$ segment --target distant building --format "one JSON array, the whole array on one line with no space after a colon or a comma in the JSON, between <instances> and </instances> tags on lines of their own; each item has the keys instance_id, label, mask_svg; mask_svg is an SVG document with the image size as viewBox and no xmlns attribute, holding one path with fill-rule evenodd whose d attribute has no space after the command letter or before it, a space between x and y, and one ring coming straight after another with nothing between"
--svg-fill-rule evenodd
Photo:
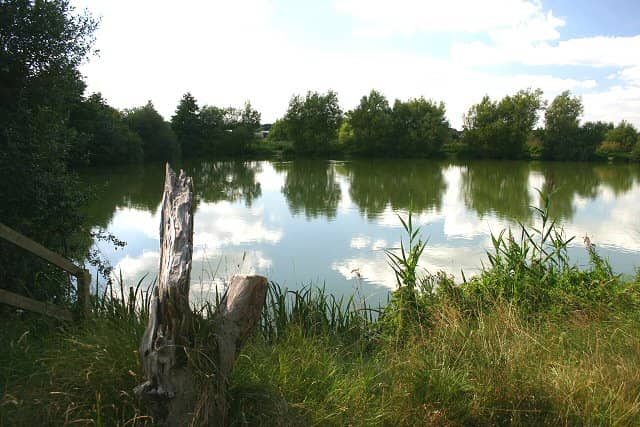
<instances>
[{"instance_id":1,"label":"distant building","mask_svg":"<svg viewBox=\"0 0 640 427\"><path fill-rule=\"evenodd\" d=\"M266 139L268 136L270 132L269 130L261 130L254 133L255 138L260 139Z\"/></svg>"}]
</instances>

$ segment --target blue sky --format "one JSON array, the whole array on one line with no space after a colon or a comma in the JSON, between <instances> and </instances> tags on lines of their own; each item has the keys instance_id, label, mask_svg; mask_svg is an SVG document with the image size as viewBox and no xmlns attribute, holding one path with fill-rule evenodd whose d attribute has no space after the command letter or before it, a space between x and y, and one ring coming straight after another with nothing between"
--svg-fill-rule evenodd
<instances>
[{"instance_id":1,"label":"blue sky","mask_svg":"<svg viewBox=\"0 0 640 427\"><path fill-rule=\"evenodd\" d=\"M338 92L343 109L352 109L372 87L383 92L391 100L422 96L446 103L449 122L460 128L464 113L485 94L498 98L526 87L541 88L549 101L564 89L582 97L585 108L584 120L627 120L640 126L640 0L591 1L547 0L437 0L341 0L309 1L279 0L187 1L178 3L160 0L76 0L76 7L86 9L103 20L96 35L99 54L82 67L91 91L99 91L118 109L141 105L151 99L162 114L169 120L181 95L190 90L201 105L240 106L248 100L261 112L266 123L284 115L291 94L332 89Z\"/></svg>"}]
</instances>

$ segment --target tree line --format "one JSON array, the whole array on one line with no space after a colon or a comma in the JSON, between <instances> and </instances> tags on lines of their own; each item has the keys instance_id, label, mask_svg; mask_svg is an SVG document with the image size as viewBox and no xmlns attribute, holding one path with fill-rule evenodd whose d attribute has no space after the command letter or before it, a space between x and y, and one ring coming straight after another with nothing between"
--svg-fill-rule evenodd
<instances>
[{"instance_id":1,"label":"tree line","mask_svg":"<svg viewBox=\"0 0 640 427\"><path fill-rule=\"evenodd\" d=\"M463 155L497 158L539 158L563 160L584 160L605 156L640 158L637 130L630 123L579 122L583 107L580 99L565 91L546 106L540 90L524 90L497 101L486 97L466 113L462 133L450 128L443 103L421 98L391 103L380 92L373 90L352 110L343 113L335 91L292 96L284 117L273 124L268 141L256 142L253 135L261 127L260 114L248 102L241 108L200 107L191 93L183 95L169 123L160 115L151 102L143 106L120 111L110 106L100 94L85 95L86 87L78 67L92 54L97 21L87 12L77 13L69 0L0 0L0 197L0 220L57 252L83 260L90 230L84 229L83 214L90 191L80 183L73 169L83 165L107 165L184 157L249 154L276 141L289 141L293 152L304 154L329 153L333 152L367 156L436 156L448 151ZM11 289L20 289L37 298L61 298L64 294L61 289L67 278L0 241L0 283ZM544 111L544 127L535 127Z\"/></svg>"},{"instance_id":2,"label":"tree line","mask_svg":"<svg viewBox=\"0 0 640 427\"><path fill-rule=\"evenodd\" d=\"M170 122L165 121L150 100L146 105L121 111L109 106L101 94L97 93L76 101L70 111L69 124L74 136L70 141L70 150L69 161L72 166L103 165L170 160L182 157L194 157L241 154L246 152L255 132L260 127L260 114L247 102L243 109L208 106L199 107L196 100L190 93L186 93L180 101Z\"/></svg>"},{"instance_id":3,"label":"tree line","mask_svg":"<svg viewBox=\"0 0 640 427\"><path fill-rule=\"evenodd\" d=\"M357 107L345 113L340 110L337 94L331 90L326 93L308 92L305 96L295 95L291 99L285 116L273 124L269 138L273 141L290 141L294 152L303 153L339 152L356 155L379 156L415 156L428 157L454 153L462 157L508 159L592 160L600 158L616 157L640 160L640 142L638 132L632 124L623 121L616 125L603 121L579 123L584 108L581 99L566 91L555 97L549 105L542 99L543 92L539 89L525 89L496 101L486 96L478 103L472 106L465 115L462 132L452 129L445 115L446 109L443 102L437 102L420 97L404 101L396 99L392 106L383 94L375 90L362 97ZM537 126L542 116L545 126Z\"/></svg>"}]
</instances>

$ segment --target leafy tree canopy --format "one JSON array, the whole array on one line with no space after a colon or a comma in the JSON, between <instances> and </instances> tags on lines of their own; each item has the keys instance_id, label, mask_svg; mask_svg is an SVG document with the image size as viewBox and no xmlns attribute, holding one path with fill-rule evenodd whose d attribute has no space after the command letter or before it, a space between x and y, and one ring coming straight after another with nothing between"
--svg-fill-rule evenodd
<instances>
[{"instance_id":1,"label":"leafy tree canopy","mask_svg":"<svg viewBox=\"0 0 640 427\"><path fill-rule=\"evenodd\" d=\"M445 116L445 106L443 102L437 103L422 97L404 102L399 100L395 101L393 109L394 138L399 152L404 153L418 153L428 155L434 155L450 137L449 124Z\"/></svg>"},{"instance_id":2,"label":"leafy tree canopy","mask_svg":"<svg viewBox=\"0 0 640 427\"><path fill-rule=\"evenodd\" d=\"M634 147L638 139L638 133L633 125L623 120L620 124L606 133L605 138L608 141L615 142L620 144L622 150L627 152L631 151Z\"/></svg>"},{"instance_id":3,"label":"leafy tree canopy","mask_svg":"<svg viewBox=\"0 0 640 427\"><path fill-rule=\"evenodd\" d=\"M156 110L150 100L145 106L131 109L125 111L124 121L128 126L140 136L145 160L169 160L177 158L180 154L180 146L177 138L171 127Z\"/></svg>"},{"instance_id":4,"label":"leafy tree canopy","mask_svg":"<svg viewBox=\"0 0 640 427\"><path fill-rule=\"evenodd\" d=\"M583 113L583 105L580 97L572 97L569 91L566 91L556 97L546 111L545 116L544 155L547 159L566 160L577 158L580 147L580 130L579 121L580 117Z\"/></svg>"},{"instance_id":5,"label":"leafy tree canopy","mask_svg":"<svg viewBox=\"0 0 640 427\"><path fill-rule=\"evenodd\" d=\"M342 119L342 111L339 106L337 94L330 90L325 95L317 92L309 92L303 97L297 94L291 98L288 109L284 118L288 139L292 141L297 151L311 152L326 151L331 143L337 140L338 132Z\"/></svg>"},{"instance_id":6,"label":"leafy tree canopy","mask_svg":"<svg viewBox=\"0 0 640 427\"><path fill-rule=\"evenodd\" d=\"M123 164L141 161L143 157L142 142L139 136L126 125L120 112L109 106L100 93L96 93L79 103L71 113L70 125L78 132L78 137L72 149L70 161L75 164L95 165L106 164Z\"/></svg>"},{"instance_id":7,"label":"leafy tree canopy","mask_svg":"<svg viewBox=\"0 0 640 427\"><path fill-rule=\"evenodd\" d=\"M370 94L361 98L359 105L353 110L349 112L348 117L352 132L351 142L353 151L367 154L378 153L388 153L392 151L393 135L393 125L392 110L385 96L375 90L371 90Z\"/></svg>"},{"instance_id":8,"label":"leafy tree canopy","mask_svg":"<svg viewBox=\"0 0 640 427\"><path fill-rule=\"evenodd\" d=\"M525 144L534 127L538 120L538 112L543 106L541 89L532 90L528 89L519 91L513 95L508 95L498 102L491 100L488 96L484 97L480 103L472 106L464 119L464 141L478 154L491 157L518 158L523 156Z\"/></svg>"},{"instance_id":9,"label":"leafy tree canopy","mask_svg":"<svg viewBox=\"0 0 640 427\"><path fill-rule=\"evenodd\" d=\"M2 199L0 214L2 222L31 237L53 250L72 256L81 256L82 247L78 245L84 199L77 180L68 169L69 149L79 135L70 126L69 120L72 110L81 103L84 86L77 68L91 51L96 21L86 14L76 14L69 1L63 0L40 1L4 0L0 3L0 192ZM44 264L20 253L5 243L0 243L0 283L6 288L20 290L40 298L60 298L64 296L64 277ZM61 281L51 280L57 276Z\"/></svg>"}]
</instances>

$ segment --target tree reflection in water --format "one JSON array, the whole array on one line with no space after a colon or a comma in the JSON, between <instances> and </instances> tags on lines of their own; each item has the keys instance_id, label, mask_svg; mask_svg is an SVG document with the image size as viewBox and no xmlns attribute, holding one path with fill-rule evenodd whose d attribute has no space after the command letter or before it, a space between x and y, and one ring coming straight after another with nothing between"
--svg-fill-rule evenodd
<instances>
[{"instance_id":1,"label":"tree reflection in water","mask_svg":"<svg viewBox=\"0 0 640 427\"><path fill-rule=\"evenodd\" d=\"M339 166L337 170L349 177L351 199L358 207L361 214L366 218L375 218L385 211L388 205L395 210L406 210L411 209L418 214L433 209L441 209L443 195L447 188L443 173L446 163L426 160L393 160L371 159L369 160L355 160Z\"/></svg>"},{"instance_id":2,"label":"tree reflection in water","mask_svg":"<svg viewBox=\"0 0 640 427\"><path fill-rule=\"evenodd\" d=\"M529 222L532 214L530 207L531 203L529 188L529 175L530 171L529 164L525 162L505 161L472 161L463 166L461 177L461 190L465 204L469 208L477 212L480 217L493 214L503 219L525 222Z\"/></svg>"},{"instance_id":3,"label":"tree reflection in water","mask_svg":"<svg viewBox=\"0 0 640 427\"><path fill-rule=\"evenodd\" d=\"M286 172L285 182L282 188L282 193L285 197L292 213L297 215L303 212L307 219L315 218L322 216L332 219L336 217L337 208L341 198L341 190L336 178L336 172L332 163L324 160L300 159L290 162L274 162L273 166L277 171Z\"/></svg>"}]
</instances>

